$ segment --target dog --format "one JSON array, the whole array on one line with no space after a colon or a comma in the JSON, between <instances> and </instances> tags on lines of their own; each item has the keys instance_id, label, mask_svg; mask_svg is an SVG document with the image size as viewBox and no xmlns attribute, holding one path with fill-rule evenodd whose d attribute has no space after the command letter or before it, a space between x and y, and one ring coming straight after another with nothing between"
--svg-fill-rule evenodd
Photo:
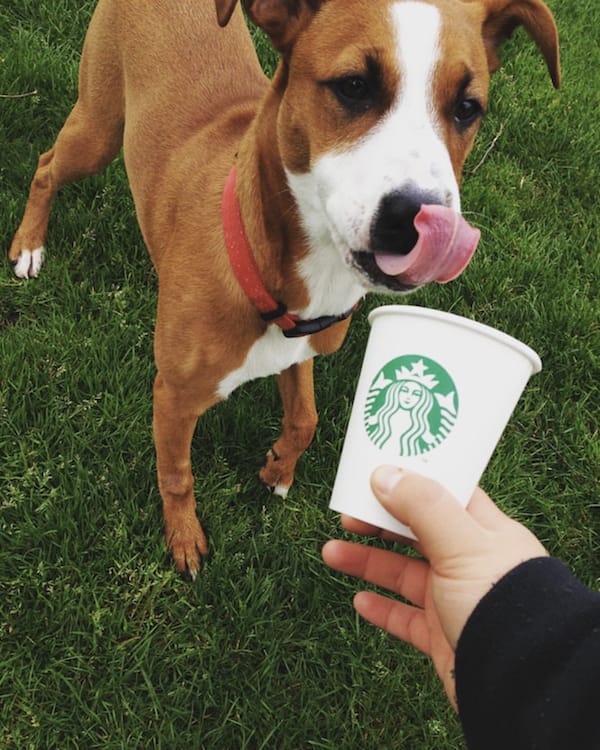
<instances>
[{"instance_id":1,"label":"dog","mask_svg":"<svg viewBox=\"0 0 600 750\"><path fill-rule=\"evenodd\" d=\"M282 431L259 475L267 486L284 498L292 483L296 463L313 438L317 423L313 383L313 357L339 349L358 301L371 289L402 294L431 281L447 282L464 270L480 236L460 215L460 175L486 107L490 74L498 67L501 42L522 24L542 53L554 86L560 85L558 30L549 9L539 0L242 0L248 18L265 32L282 58L271 82L261 71L242 10L235 0L100 0L91 20L82 52L78 99L51 149L40 156L21 224L8 253L18 278L36 277L42 265L50 207L54 194L66 183L99 172L122 150L140 227L159 279L155 340L154 433L166 541L178 571L195 578L209 547L197 515L189 448L198 418L243 382L276 373L283 404Z\"/></svg>"}]
</instances>

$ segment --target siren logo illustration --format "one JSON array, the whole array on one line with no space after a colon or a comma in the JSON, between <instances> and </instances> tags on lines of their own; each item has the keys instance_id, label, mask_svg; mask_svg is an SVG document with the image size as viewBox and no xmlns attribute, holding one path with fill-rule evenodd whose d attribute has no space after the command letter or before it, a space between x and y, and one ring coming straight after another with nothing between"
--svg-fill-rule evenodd
<instances>
[{"instance_id":1,"label":"siren logo illustration","mask_svg":"<svg viewBox=\"0 0 600 750\"><path fill-rule=\"evenodd\" d=\"M392 360L381 369L373 380L366 399L364 414L365 427L370 438L378 448L396 443L399 456L414 456L428 452L438 446L450 433L456 421L458 410L458 394L455 384L446 370L433 360L420 355L406 355Z\"/></svg>"}]
</instances>

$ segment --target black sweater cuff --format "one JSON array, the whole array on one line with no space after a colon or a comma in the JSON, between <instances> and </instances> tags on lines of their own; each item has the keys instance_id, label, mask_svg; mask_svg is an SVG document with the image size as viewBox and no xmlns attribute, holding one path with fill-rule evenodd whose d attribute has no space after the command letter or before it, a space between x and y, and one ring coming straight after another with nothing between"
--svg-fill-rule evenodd
<instances>
[{"instance_id":1,"label":"black sweater cuff","mask_svg":"<svg viewBox=\"0 0 600 750\"><path fill-rule=\"evenodd\" d=\"M550 558L538 558L521 564L501 579L479 603L469 619L459 640L456 653L456 676L459 713L469 750L600 750L600 595L583 586L560 561Z\"/></svg>"}]
</instances>

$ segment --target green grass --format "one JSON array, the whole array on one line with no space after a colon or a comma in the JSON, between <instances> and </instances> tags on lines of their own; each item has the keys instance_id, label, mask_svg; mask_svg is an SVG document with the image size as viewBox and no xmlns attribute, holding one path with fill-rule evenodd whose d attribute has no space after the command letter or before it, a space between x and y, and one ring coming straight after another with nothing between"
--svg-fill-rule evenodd
<instances>
[{"instance_id":1,"label":"green grass","mask_svg":"<svg viewBox=\"0 0 600 750\"><path fill-rule=\"evenodd\" d=\"M250 383L201 420L193 450L200 513L211 538L211 554L195 585L175 575L163 544L151 432L152 336L156 283L138 230L121 160L101 175L65 189L56 201L50 229L48 260L38 281L17 282L7 262L0 269L0 748L13 750L146 748L228 750L271 748L453 750L463 747L460 730L427 659L356 619L349 601L358 584L328 571L319 560L323 541L341 532L327 505L368 327L366 311L387 299L372 297L356 317L343 350L315 365L321 423L316 440L299 465L296 483L286 503L267 494L256 478L264 453L277 434L281 408L272 380ZM598 212L600 130L596 97L600 86L597 0L551 0L562 34L563 89L554 92L536 50L521 32L504 49L505 66L493 80L490 111L464 175L463 206L471 221L483 229L483 241L470 267L457 282L420 291L410 301L463 314L503 329L529 343L541 354L545 370L532 380L482 481L501 507L525 523L589 585L596 585L600 571L598 536ZM50 146L74 100L79 50L94 2L5 0L0 9L0 95L37 94L0 100L0 215L5 251L19 222L37 155ZM481 166L472 173L501 128L501 135Z\"/></svg>"}]
</instances>

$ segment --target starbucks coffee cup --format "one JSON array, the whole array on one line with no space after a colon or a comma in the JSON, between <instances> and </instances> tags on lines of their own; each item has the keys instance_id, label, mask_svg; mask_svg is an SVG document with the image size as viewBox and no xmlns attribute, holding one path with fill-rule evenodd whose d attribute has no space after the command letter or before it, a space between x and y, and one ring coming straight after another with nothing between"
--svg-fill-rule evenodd
<instances>
[{"instance_id":1,"label":"starbucks coffee cup","mask_svg":"<svg viewBox=\"0 0 600 750\"><path fill-rule=\"evenodd\" d=\"M442 483L463 506L467 505L530 376L542 370L540 358L532 349L514 338L485 325L451 314L419 307L390 305L373 310L369 316L371 329L329 508L382 528L414 539L414 534L384 510L370 490L370 476L376 467L387 463L415 471Z\"/></svg>"}]
</instances>

